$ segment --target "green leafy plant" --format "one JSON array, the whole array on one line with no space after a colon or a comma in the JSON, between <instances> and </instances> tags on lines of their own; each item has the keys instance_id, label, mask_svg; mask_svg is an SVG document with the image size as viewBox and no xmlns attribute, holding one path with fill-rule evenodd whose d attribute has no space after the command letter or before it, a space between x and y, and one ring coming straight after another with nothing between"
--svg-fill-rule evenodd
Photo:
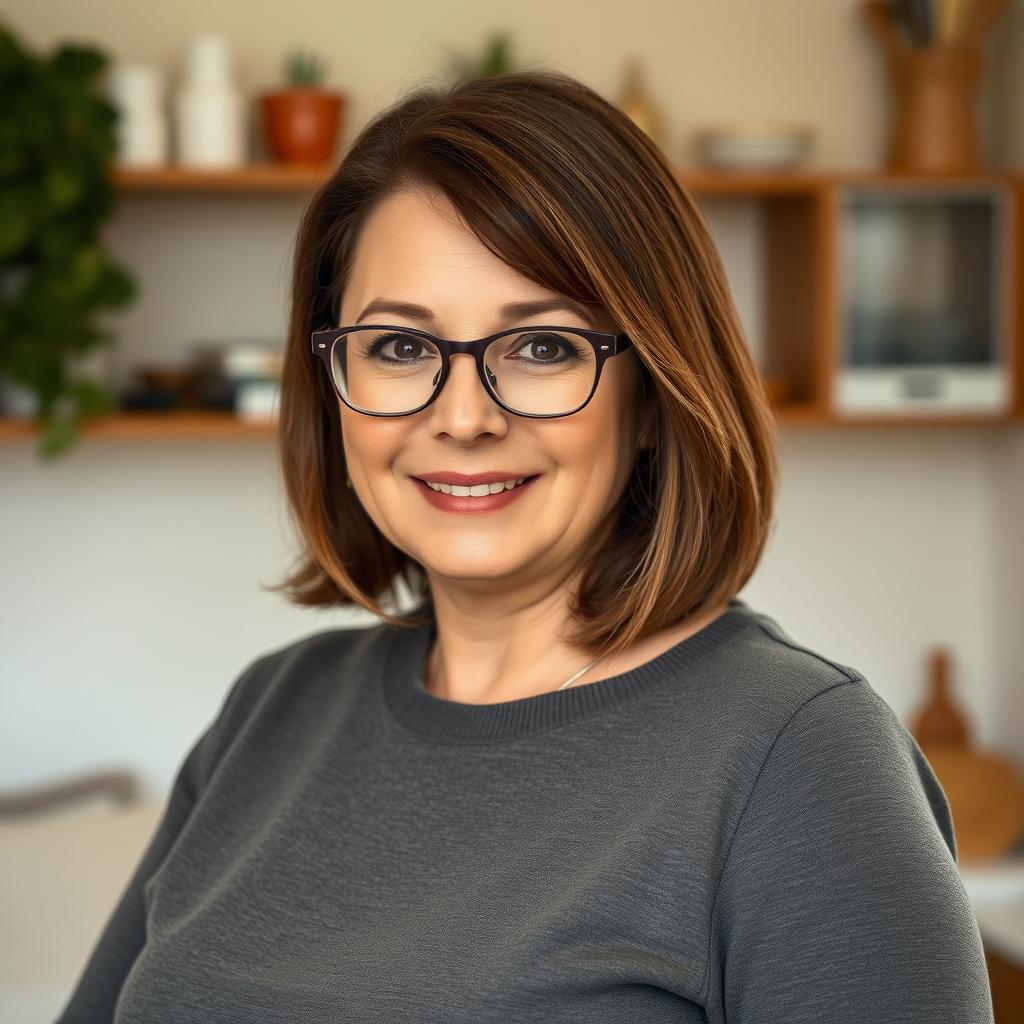
<instances>
[{"instance_id":1,"label":"green leafy plant","mask_svg":"<svg viewBox=\"0 0 1024 1024\"><path fill-rule=\"evenodd\" d=\"M325 63L311 51L296 50L288 55L285 62L285 80L291 86L317 86L323 83L325 76Z\"/></svg>"},{"instance_id":2,"label":"green leafy plant","mask_svg":"<svg viewBox=\"0 0 1024 1024\"><path fill-rule=\"evenodd\" d=\"M484 50L480 56L472 57L456 53L451 54L451 73L456 81L497 75L513 70L511 33L500 31L491 34L485 43Z\"/></svg>"},{"instance_id":3,"label":"green leafy plant","mask_svg":"<svg viewBox=\"0 0 1024 1024\"><path fill-rule=\"evenodd\" d=\"M99 311L124 306L134 298L138 286L129 271L110 258L98 234L101 225L113 211L114 191L109 172L116 152L116 109L98 93L95 82L109 60L102 52L90 46L67 44L42 58L31 53L0 25L0 93L4 98L4 114L0 121L0 374L34 394L43 457L53 457L70 446L78 435L83 416L110 411L116 403L104 384L81 374L74 362L98 347L113 343L115 336L97 324Z\"/></svg>"}]
</instances>

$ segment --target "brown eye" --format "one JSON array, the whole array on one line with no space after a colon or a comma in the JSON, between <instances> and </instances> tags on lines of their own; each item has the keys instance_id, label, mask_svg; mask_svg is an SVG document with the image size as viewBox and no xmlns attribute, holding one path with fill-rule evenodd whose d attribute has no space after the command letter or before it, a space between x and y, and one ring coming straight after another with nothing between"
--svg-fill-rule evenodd
<instances>
[{"instance_id":1,"label":"brown eye","mask_svg":"<svg viewBox=\"0 0 1024 1024\"><path fill-rule=\"evenodd\" d=\"M579 357L580 353L576 343L567 337L550 332L541 332L519 335L516 341L516 347L508 354L517 356L524 351L528 360L539 363L561 363Z\"/></svg>"}]
</instances>

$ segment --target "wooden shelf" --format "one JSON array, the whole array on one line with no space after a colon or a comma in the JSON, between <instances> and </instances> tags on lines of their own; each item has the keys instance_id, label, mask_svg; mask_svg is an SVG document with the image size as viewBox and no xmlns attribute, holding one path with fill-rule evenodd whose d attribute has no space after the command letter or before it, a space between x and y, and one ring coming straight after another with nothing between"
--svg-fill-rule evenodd
<instances>
[{"instance_id":1,"label":"wooden shelf","mask_svg":"<svg viewBox=\"0 0 1024 1024\"><path fill-rule=\"evenodd\" d=\"M808 406L791 406L778 410L777 417L780 425L786 428L831 429L857 430L862 429L898 429L902 431L915 428L928 429L959 428L1003 428L1024 425L1024 417L1011 414L1004 414L988 416L979 414L911 414L887 416L883 415L844 415L821 413Z\"/></svg>"},{"instance_id":2,"label":"wooden shelf","mask_svg":"<svg viewBox=\"0 0 1024 1024\"><path fill-rule=\"evenodd\" d=\"M124 440L193 439L212 439L251 436L265 436L276 432L276 426L272 421L243 419L232 413L213 411L189 411L158 413L136 412L132 411L94 418L83 423L83 434L89 437ZM33 422L9 417L0 417L0 441L28 440L38 435L38 429Z\"/></svg>"},{"instance_id":3,"label":"wooden shelf","mask_svg":"<svg viewBox=\"0 0 1024 1024\"><path fill-rule=\"evenodd\" d=\"M1024 176L1019 169L992 169L969 174L925 174L893 173L882 170L798 169L792 171L720 170L696 166L677 168L677 180L692 191L712 195L731 195L754 198L764 196L809 193L839 185L898 185L902 183L916 187L932 184L940 188L1005 181L1011 184L1024 184Z\"/></svg>"},{"instance_id":4,"label":"wooden shelf","mask_svg":"<svg viewBox=\"0 0 1024 1024\"><path fill-rule=\"evenodd\" d=\"M83 424L83 435L97 439L132 440L210 440L274 435L278 429L275 421L245 420L226 412L182 411L162 413L126 412L92 419ZM972 427L1003 427L1024 424L1024 418L1009 416L956 416L844 417L828 414L810 405L790 404L776 409L777 421L780 427L787 429L858 429ZM0 442L26 441L36 438L39 430L32 422L10 417L0 417Z\"/></svg>"},{"instance_id":5,"label":"wooden shelf","mask_svg":"<svg viewBox=\"0 0 1024 1024\"><path fill-rule=\"evenodd\" d=\"M330 165L290 165L266 163L235 169L199 169L173 166L149 168L116 168L111 176L115 186L125 192L185 192L256 193L304 193L310 191L328 177L334 167Z\"/></svg>"},{"instance_id":6,"label":"wooden shelf","mask_svg":"<svg viewBox=\"0 0 1024 1024\"><path fill-rule=\"evenodd\" d=\"M1001 179L1016 183L1024 182L1024 177L1018 169L992 169L968 175L928 174L894 174L880 170L862 170L796 169L791 171L723 170L696 165L678 168L677 179L692 191L709 195L760 196L808 193L840 183L863 184L890 184L906 181L916 184L933 181L938 185L965 184ZM341 157L325 165L292 165L267 162L229 169L199 169L174 165L150 168L115 168L112 174L113 183L124 192L195 192L212 191L225 193L305 192L314 188L333 173Z\"/></svg>"}]
</instances>

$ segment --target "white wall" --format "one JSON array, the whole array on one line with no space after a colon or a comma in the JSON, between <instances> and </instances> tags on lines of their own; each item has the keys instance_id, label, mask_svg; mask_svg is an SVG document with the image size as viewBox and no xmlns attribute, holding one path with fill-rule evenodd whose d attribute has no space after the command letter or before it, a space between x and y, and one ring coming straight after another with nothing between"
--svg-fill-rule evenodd
<instances>
[{"instance_id":1,"label":"white wall","mask_svg":"<svg viewBox=\"0 0 1024 1024\"><path fill-rule=\"evenodd\" d=\"M289 534L269 437L215 441L89 441L56 466L41 465L29 443L0 443L0 602L0 788L50 782L68 773L117 765L138 769L151 795L162 797L185 750L214 714L235 675L257 654L318 628L350 621L341 615L292 608L258 585L279 579L289 561ZM248 3L132 5L10 0L5 16L37 45L70 36L99 41L126 59L151 59L173 69L185 38L200 28L224 28L236 42L242 79L255 89L276 79L281 48L294 42L319 46L332 56L332 81L352 93L350 135L381 105L439 68L446 46L475 49L491 27L513 26L521 58L570 71L606 93L615 92L625 53L641 53L668 119L670 155L688 159L687 134L706 119L765 115L809 119L821 130L815 163L830 167L871 167L881 157L885 126L884 78L852 0L732 0L726 3L548 3L410 5L399 19L367 9L302 0L252 16ZM939 641L954 649L954 683L982 741L1024 758L1024 710L1021 699L1024 540L1024 428L1015 429L786 431L781 440L783 475L776 532L760 571L742 596L777 619L796 639L861 669L901 715L909 715L923 691L926 649ZM145 290L136 306L117 320L122 340L115 368L120 379L138 360L182 358L191 341L239 334L277 336L283 328L292 240L301 200L295 197L133 197L125 199L108 235L112 246L140 275ZM752 345L759 346L756 248L745 228L749 211L730 205L712 218ZM1024 76L1011 69L1004 35L992 77L1005 90L985 108L986 145L993 159L1021 162L1020 97ZM1020 3L1014 3L1003 24L1018 49L1024 39Z\"/></svg>"}]
</instances>

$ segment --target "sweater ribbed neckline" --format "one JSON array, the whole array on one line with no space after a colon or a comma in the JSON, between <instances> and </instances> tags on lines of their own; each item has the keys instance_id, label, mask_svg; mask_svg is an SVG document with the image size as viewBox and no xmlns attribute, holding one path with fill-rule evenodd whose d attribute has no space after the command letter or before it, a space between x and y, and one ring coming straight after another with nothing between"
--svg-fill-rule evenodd
<instances>
[{"instance_id":1,"label":"sweater ribbed neckline","mask_svg":"<svg viewBox=\"0 0 1024 1024\"><path fill-rule=\"evenodd\" d=\"M612 677L510 701L478 705L439 698L427 691L423 682L426 659L437 627L429 597L416 611L426 611L430 620L415 629L402 631L386 627L389 643L380 662L380 686L391 715L403 726L423 739L449 744L495 742L542 733L586 717L636 697L670 677L678 677L755 622L757 614L743 599L733 598L725 612L705 627L640 665Z\"/></svg>"}]
</instances>

